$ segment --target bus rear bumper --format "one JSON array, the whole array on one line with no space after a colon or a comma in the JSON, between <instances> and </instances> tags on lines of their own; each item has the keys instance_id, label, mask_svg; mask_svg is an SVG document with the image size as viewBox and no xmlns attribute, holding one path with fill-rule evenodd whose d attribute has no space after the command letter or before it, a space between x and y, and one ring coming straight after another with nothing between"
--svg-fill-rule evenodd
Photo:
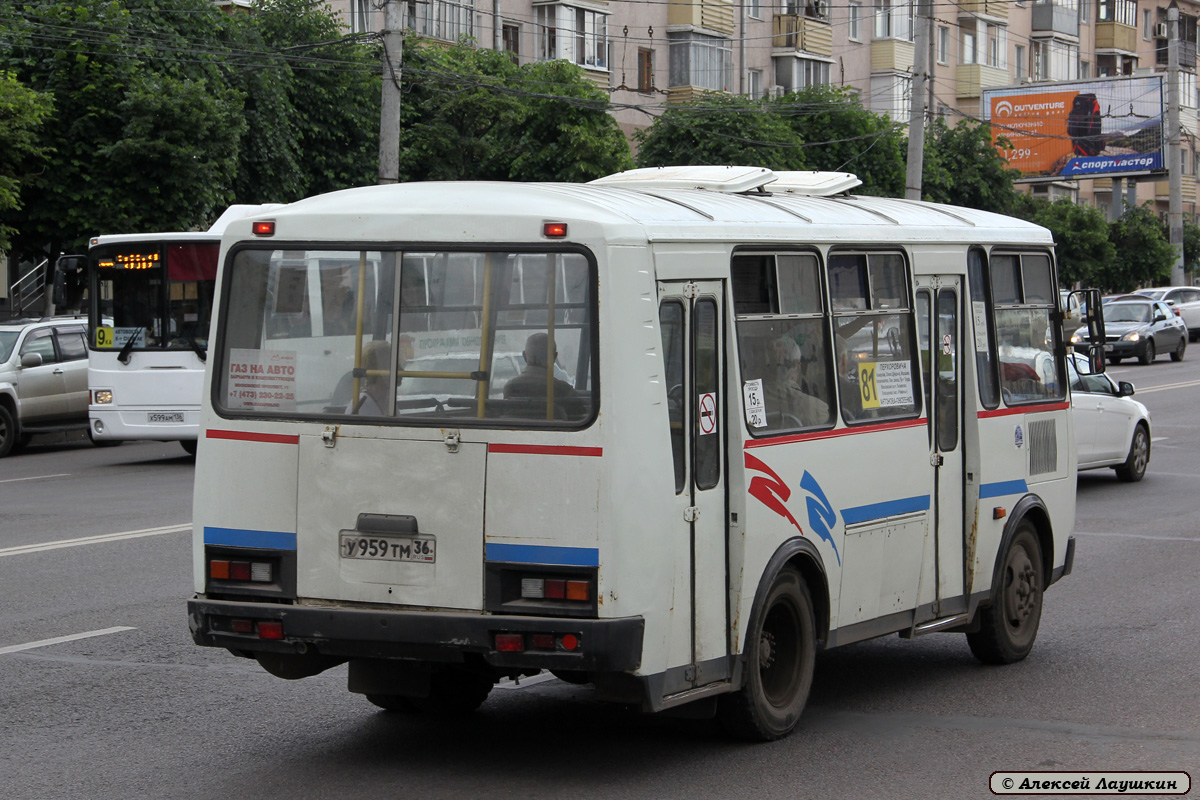
<instances>
[{"instance_id":1,"label":"bus rear bumper","mask_svg":"<svg viewBox=\"0 0 1200 800\"><path fill-rule=\"evenodd\" d=\"M467 612L433 612L288 605L196 598L188 602L189 623L195 643L204 646L222 647L248 655L266 653L319 655L343 659L399 659L461 664L470 654L499 669L540 669L625 672L637 670L641 664L644 629L643 618L583 619L483 614ZM508 634L505 651L497 649L497 634ZM510 649L516 640L511 634L519 634L523 647L518 651Z\"/></svg>"}]
</instances>

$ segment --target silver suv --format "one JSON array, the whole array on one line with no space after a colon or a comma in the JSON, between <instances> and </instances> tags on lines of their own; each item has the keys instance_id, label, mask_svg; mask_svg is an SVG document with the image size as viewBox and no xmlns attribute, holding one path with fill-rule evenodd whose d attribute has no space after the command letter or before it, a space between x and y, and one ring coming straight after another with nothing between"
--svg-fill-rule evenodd
<instances>
[{"instance_id":1,"label":"silver suv","mask_svg":"<svg viewBox=\"0 0 1200 800\"><path fill-rule=\"evenodd\" d=\"M86 321L78 318L49 318L41 320L17 320L0 323L0 457L4 457L28 444L32 434L66 430L86 430L88 426L88 366L86 340Z\"/></svg>"},{"instance_id":2,"label":"silver suv","mask_svg":"<svg viewBox=\"0 0 1200 800\"><path fill-rule=\"evenodd\" d=\"M1177 316L1183 319L1189 331L1189 340L1195 340L1200 337L1200 287L1183 286L1140 289L1137 293L1168 304Z\"/></svg>"}]
</instances>

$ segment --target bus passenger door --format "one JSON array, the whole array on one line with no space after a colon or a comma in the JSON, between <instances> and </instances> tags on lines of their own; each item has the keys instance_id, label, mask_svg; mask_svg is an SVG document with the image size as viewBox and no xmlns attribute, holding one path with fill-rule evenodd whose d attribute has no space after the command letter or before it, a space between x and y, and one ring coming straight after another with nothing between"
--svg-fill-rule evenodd
<instances>
[{"instance_id":1,"label":"bus passenger door","mask_svg":"<svg viewBox=\"0 0 1200 800\"><path fill-rule=\"evenodd\" d=\"M933 475L931 505L934 559L927 559L923 576L918 621L923 617L941 617L964 610L945 606L946 599L961 597L964 591L964 488L964 459L962 442L961 358L961 280L958 276L918 277L917 305L926 404L929 422L930 460ZM932 613L919 613L932 602Z\"/></svg>"},{"instance_id":2,"label":"bus passenger door","mask_svg":"<svg viewBox=\"0 0 1200 800\"><path fill-rule=\"evenodd\" d=\"M660 307L676 473L676 501L679 530L686 531L689 544L691 617L691 663L685 677L688 688L728 678L725 446L726 424L724 381L723 293L721 281L660 283ZM667 690L680 690L677 684Z\"/></svg>"}]
</instances>

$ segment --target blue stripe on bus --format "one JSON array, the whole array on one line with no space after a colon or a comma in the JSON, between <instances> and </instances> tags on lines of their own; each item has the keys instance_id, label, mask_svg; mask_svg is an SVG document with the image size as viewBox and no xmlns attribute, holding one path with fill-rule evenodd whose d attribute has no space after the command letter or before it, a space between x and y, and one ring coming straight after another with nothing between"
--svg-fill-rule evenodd
<instances>
[{"instance_id":1,"label":"blue stripe on bus","mask_svg":"<svg viewBox=\"0 0 1200 800\"><path fill-rule=\"evenodd\" d=\"M599 553L597 548L585 548L487 543L485 549L487 561L564 566L578 566L599 567Z\"/></svg>"},{"instance_id":2,"label":"blue stripe on bus","mask_svg":"<svg viewBox=\"0 0 1200 800\"><path fill-rule=\"evenodd\" d=\"M1029 490L1025 479L1014 480L990 483L985 483L980 486L980 499L1005 496L1017 494L1024 494Z\"/></svg>"},{"instance_id":3,"label":"blue stripe on bus","mask_svg":"<svg viewBox=\"0 0 1200 800\"><path fill-rule=\"evenodd\" d=\"M211 527L206 526L204 530L204 544L211 545L288 550L297 550L296 533Z\"/></svg>"},{"instance_id":4,"label":"blue stripe on bus","mask_svg":"<svg viewBox=\"0 0 1200 800\"><path fill-rule=\"evenodd\" d=\"M913 497L845 509L841 513L844 523L848 525L919 511L927 511L930 507L930 495L922 495Z\"/></svg>"}]
</instances>

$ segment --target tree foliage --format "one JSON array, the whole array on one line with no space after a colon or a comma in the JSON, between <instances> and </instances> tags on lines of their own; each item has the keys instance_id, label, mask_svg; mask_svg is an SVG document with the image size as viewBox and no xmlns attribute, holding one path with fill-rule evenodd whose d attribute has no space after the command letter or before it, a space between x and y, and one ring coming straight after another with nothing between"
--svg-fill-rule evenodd
<instances>
[{"instance_id":1,"label":"tree foliage","mask_svg":"<svg viewBox=\"0 0 1200 800\"><path fill-rule=\"evenodd\" d=\"M939 117L926 130L923 159L923 198L930 201L1007 214L1015 200L1013 181L1019 175L996 150L991 140L988 126L962 121L952 129Z\"/></svg>"},{"instance_id":2,"label":"tree foliage","mask_svg":"<svg viewBox=\"0 0 1200 800\"><path fill-rule=\"evenodd\" d=\"M872 112L863 107L858 97L847 89L824 85L815 85L774 100L773 107L788 123L799 140L805 143L804 154L808 169L828 171L847 171L855 174L864 184L855 192L867 195L891 197L903 196L905 180L905 139L900 127L885 115Z\"/></svg>"},{"instance_id":3,"label":"tree foliage","mask_svg":"<svg viewBox=\"0 0 1200 800\"><path fill-rule=\"evenodd\" d=\"M1121 218L1109 224L1109 238L1115 249L1115 257L1096 278L1097 287L1112 292L1128 292L1143 286L1154 286L1162 284L1169 280L1171 268L1175 261L1175 250L1171 245L1160 221L1150 209L1145 207L1127 208Z\"/></svg>"},{"instance_id":4,"label":"tree foliage","mask_svg":"<svg viewBox=\"0 0 1200 800\"><path fill-rule=\"evenodd\" d=\"M770 102L723 94L711 93L687 103L671 106L649 126L634 135L639 145L636 160L639 167L690 165L735 165L758 166L776 170L801 170L807 168L802 141L787 120L779 114Z\"/></svg>"},{"instance_id":5,"label":"tree foliage","mask_svg":"<svg viewBox=\"0 0 1200 800\"><path fill-rule=\"evenodd\" d=\"M46 155L45 149L39 142L39 128L52 109L54 103L49 95L36 92L22 85L11 73L0 73L0 213L16 211L21 208L20 185L30 165ZM0 224L0 251L6 250L12 229Z\"/></svg>"},{"instance_id":6,"label":"tree foliage","mask_svg":"<svg viewBox=\"0 0 1200 800\"><path fill-rule=\"evenodd\" d=\"M400 180L461 180L586 181L632 166L628 145L608 110L608 99L580 68L563 60L517 66L507 53L478 49L464 43L448 48L426 44L410 36L405 40L400 148Z\"/></svg>"},{"instance_id":7,"label":"tree foliage","mask_svg":"<svg viewBox=\"0 0 1200 800\"><path fill-rule=\"evenodd\" d=\"M1103 211L1091 206L1074 203L1064 197L1052 202L1029 195L1018 195L1012 213L1047 228L1053 233L1060 285L1066 287L1078 284L1085 288L1093 287L1098 277L1107 273L1116 256L1116 250L1109 238L1109 224Z\"/></svg>"}]
</instances>

